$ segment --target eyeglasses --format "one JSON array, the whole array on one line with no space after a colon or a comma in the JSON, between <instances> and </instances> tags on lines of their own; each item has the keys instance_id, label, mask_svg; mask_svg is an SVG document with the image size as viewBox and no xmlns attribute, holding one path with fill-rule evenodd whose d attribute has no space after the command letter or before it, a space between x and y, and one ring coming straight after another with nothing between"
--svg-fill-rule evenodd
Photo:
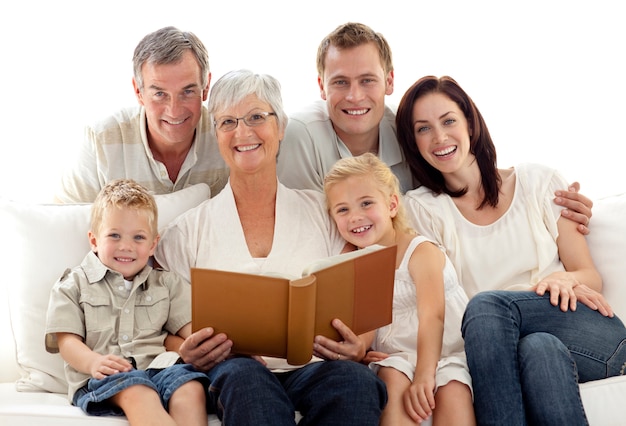
<instances>
[{"instance_id":1,"label":"eyeglasses","mask_svg":"<svg viewBox=\"0 0 626 426\"><path fill-rule=\"evenodd\" d=\"M218 120L214 121L214 125L221 131L226 132L232 131L237 128L239 120L243 120L246 125L250 127L260 126L266 122L269 116L276 116L276 112L254 112L238 118L234 117L223 117Z\"/></svg>"}]
</instances>

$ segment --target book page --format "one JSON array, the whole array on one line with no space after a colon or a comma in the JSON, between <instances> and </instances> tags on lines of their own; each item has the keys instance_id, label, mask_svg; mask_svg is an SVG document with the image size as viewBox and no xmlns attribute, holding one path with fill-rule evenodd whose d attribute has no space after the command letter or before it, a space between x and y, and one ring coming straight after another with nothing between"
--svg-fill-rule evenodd
<instances>
[{"instance_id":1,"label":"book page","mask_svg":"<svg viewBox=\"0 0 626 426\"><path fill-rule=\"evenodd\" d=\"M317 260L307 265L304 269L302 275L303 277L314 273L321 270L345 261L350 260L365 255L365 254L383 249L385 246L376 244L371 246L345 253Z\"/></svg>"}]
</instances>

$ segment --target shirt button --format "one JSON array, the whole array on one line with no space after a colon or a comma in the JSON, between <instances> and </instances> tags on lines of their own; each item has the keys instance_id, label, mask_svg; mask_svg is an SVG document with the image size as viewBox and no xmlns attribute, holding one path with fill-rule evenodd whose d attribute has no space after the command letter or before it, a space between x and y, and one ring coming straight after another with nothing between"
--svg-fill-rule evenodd
<instances>
[{"instance_id":1,"label":"shirt button","mask_svg":"<svg viewBox=\"0 0 626 426\"><path fill-rule=\"evenodd\" d=\"M127 335L123 335L122 338L125 342L126 341L128 340L128 336Z\"/></svg>"},{"instance_id":2,"label":"shirt button","mask_svg":"<svg viewBox=\"0 0 626 426\"><path fill-rule=\"evenodd\" d=\"M119 290L121 291L125 289L124 288L123 286L119 286L118 289Z\"/></svg>"},{"instance_id":3,"label":"shirt button","mask_svg":"<svg viewBox=\"0 0 626 426\"><path fill-rule=\"evenodd\" d=\"M130 313L130 311L127 307L124 311L126 314Z\"/></svg>"},{"instance_id":4,"label":"shirt button","mask_svg":"<svg viewBox=\"0 0 626 426\"><path fill-rule=\"evenodd\" d=\"M147 296L146 299L149 303L152 299L152 297L151 296Z\"/></svg>"}]
</instances>

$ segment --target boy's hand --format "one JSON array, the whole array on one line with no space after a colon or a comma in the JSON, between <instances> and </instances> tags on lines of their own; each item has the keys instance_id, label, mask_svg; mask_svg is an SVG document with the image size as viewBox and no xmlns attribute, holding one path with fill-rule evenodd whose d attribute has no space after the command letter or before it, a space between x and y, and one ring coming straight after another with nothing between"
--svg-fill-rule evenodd
<instances>
[{"instance_id":1,"label":"boy's hand","mask_svg":"<svg viewBox=\"0 0 626 426\"><path fill-rule=\"evenodd\" d=\"M128 360L119 356L110 354L108 355L100 355L96 357L92 363L90 370L91 376L96 379L102 379L108 376L122 372L127 372L132 370L133 366Z\"/></svg>"}]
</instances>

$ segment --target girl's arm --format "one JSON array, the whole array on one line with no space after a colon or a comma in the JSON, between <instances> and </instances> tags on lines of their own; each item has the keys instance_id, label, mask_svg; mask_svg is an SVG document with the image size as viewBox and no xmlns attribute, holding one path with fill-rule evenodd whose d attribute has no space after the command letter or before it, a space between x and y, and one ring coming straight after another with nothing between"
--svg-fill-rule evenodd
<instances>
[{"instance_id":1,"label":"girl's arm","mask_svg":"<svg viewBox=\"0 0 626 426\"><path fill-rule=\"evenodd\" d=\"M445 257L442 251L435 245L431 243L422 243L414 251L409 262L409 271L416 287L418 318L419 324L417 334L417 362L413 382L404 396L405 407L408 413L414 420L425 419L432 414L435 404L434 396L436 368L441 355L444 325L445 307L445 299L443 277L443 271L445 263Z\"/></svg>"},{"instance_id":2,"label":"girl's arm","mask_svg":"<svg viewBox=\"0 0 626 426\"><path fill-rule=\"evenodd\" d=\"M60 352L62 357L68 364L81 373L88 374L97 379L101 379L107 376L121 372L129 371L133 368L130 362L123 358L115 355L102 355L92 350L85 344L80 336L72 333L57 333L57 339Z\"/></svg>"},{"instance_id":3,"label":"girl's arm","mask_svg":"<svg viewBox=\"0 0 626 426\"><path fill-rule=\"evenodd\" d=\"M577 229L577 224L565 218L559 218L557 222L559 235L557 239L558 250L560 259L566 271L553 273L541 280L536 286L536 291L540 296L549 291L551 303L555 306L559 306L564 312L568 309L575 310L578 299L590 308L598 310L604 315L613 316L612 310L602 295L602 279L594 264L585 238Z\"/></svg>"}]
</instances>

